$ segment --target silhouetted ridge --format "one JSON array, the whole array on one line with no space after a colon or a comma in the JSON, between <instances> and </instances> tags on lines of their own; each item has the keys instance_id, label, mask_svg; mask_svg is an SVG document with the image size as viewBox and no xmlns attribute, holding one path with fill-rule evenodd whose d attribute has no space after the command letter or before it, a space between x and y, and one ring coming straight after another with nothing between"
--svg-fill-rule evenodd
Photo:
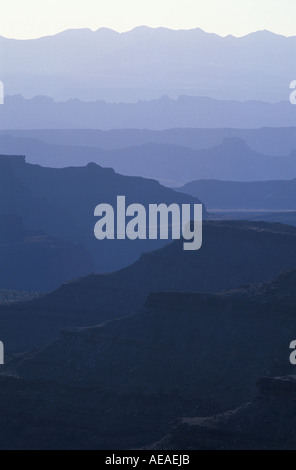
<instances>
[{"instance_id":1,"label":"silhouetted ridge","mask_svg":"<svg viewBox=\"0 0 296 470\"><path fill-rule=\"evenodd\" d=\"M261 147L270 153L271 143L266 145L262 142L256 145L254 141L260 134L251 133L252 140L247 132L248 143L238 136L233 135L223 139L226 134L235 134L234 130L224 130L217 134L211 146L209 141L211 133L204 133L194 130L190 133L188 129L182 133L180 129L176 140L170 135L171 131L156 133L129 131L113 131L109 133L97 133L93 131L80 131L82 142L74 134L70 142L71 131L52 131L53 138L50 131L35 131L37 136L45 140L20 137L16 130L16 136L0 133L0 152L9 154L23 152L28 155L28 162L54 168L62 168L72 166L84 167L91 161L103 167L113 168L119 174L156 179L167 186L175 187L188 183L177 191L193 194L202 199L198 193L199 189L209 202L211 208L237 208L240 203L243 208L273 208L271 203L277 208L293 207L294 198L290 195L291 189L287 181L296 177L296 159L290 155L285 156L282 142L278 157L273 149L272 156L255 150L251 147ZM286 151L290 153L290 146L295 144L288 131L277 136L273 138L278 147L287 133ZM46 140L67 141L66 145L46 142ZM203 142L197 143L199 133L203 139L205 148L200 148ZM270 129L266 134L266 139L270 140ZM114 136L114 149L110 141L112 136ZM240 184L236 182L248 182L249 186ZM223 180L216 182L199 180ZM148 141L150 134L153 141Z\"/></svg>"},{"instance_id":2,"label":"silhouetted ridge","mask_svg":"<svg viewBox=\"0 0 296 470\"><path fill-rule=\"evenodd\" d=\"M152 28L140 27L128 32L120 33L104 29L93 32L87 29L66 31L57 35L26 41L15 40L0 37L0 45L2 53L2 73L6 78L6 84L11 94L20 93L27 96L38 95L51 95L61 100L76 98L91 100L106 98L111 102L134 101L148 99L154 99L167 93L176 98L183 95L209 95L213 98L225 99L278 101L287 99L287 89L291 79L291 65L290 60L295 49L295 37L286 37L263 31L237 38L231 35L224 37L197 29L175 31L164 28ZM210 67L210 73L204 73ZM228 117L221 114L222 119Z\"/></svg>"},{"instance_id":3,"label":"silhouetted ridge","mask_svg":"<svg viewBox=\"0 0 296 470\"><path fill-rule=\"evenodd\" d=\"M196 315L197 310L207 312L210 304L213 311L225 309L252 308L254 312L261 309L261 301L256 302L259 306L255 308L253 300L244 294L248 291L248 287L237 290L240 286L268 282L282 271L296 269L296 228L279 224L240 221L236 222L205 222L203 230L204 240L202 248L196 252L187 252L183 250L183 240L175 241L162 248L143 255L132 265L113 273L102 275L91 275L65 284L50 294L22 306L0 309L0 329L5 327L7 352L20 352L49 341L56 337L62 328L73 327L86 327L132 314L144 305L148 295L156 291L161 294L152 294L148 302L157 309L161 308L169 313L185 305L189 313ZM294 305L275 302L268 302L269 309L280 308L282 314L291 309ZM18 331L14 326L25 318L30 319L30 331ZM226 290L223 295L208 296L208 294ZM181 319L184 314L179 309ZM238 291L229 293L233 288ZM197 292L204 293L198 296ZM291 289L295 289L291 283Z\"/></svg>"},{"instance_id":4,"label":"silhouetted ridge","mask_svg":"<svg viewBox=\"0 0 296 470\"><path fill-rule=\"evenodd\" d=\"M59 102L54 101L50 98L40 96L28 99L17 96L6 96L5 101L0 110L1 129L40 129L94 129L108 130L117 129L141 129L162 130L176 128L200 128L207 129L212 128L223 129L227 128L242 129L259 129L265 127L295 127L296 121L294 109L288 99L289 90L284 100L276 103L263 101L236 101L211 99L189 96L176 100L166 96L151 100L139 100L135 102L126 102L112 103L101 100L89 101L75 99Z\"/></svg>"},{"instance_id":5,"label":"silhouetted ridge","mask_svg":"<svg viewBox=\"0 0 296 470\"><path fill-rule=\"evenodd\" d=\"M94 228L98 219L94 216L95 207L102 203L110 204L116 210L118 196L126 196L126 206L135 203L142 204L147 210L150 204L194 204L201 203L198 199L188 195L180 194L159 184L159 182L138 177L123 176L117 173L109 166L105 169L96 162L84 161L84 167L68 166L60 168L49 168L36 164L25 163L25 157L5 156L0 157L0 213L14 213L21 217L25 228L34 231L42 231L53 237L81 245L92 256L93 268L88 272L110 272L128 265L135 261L144 252L161 247L170 242L170 240L96 240L94 233ZM68 280L78 277L75 270ZM18 289L23 287L11 285L10 288ZM206 209L203 216L206 217ZM34 286L30 287L35 290Z\"/></svg>"},{"instance_id":6,"label":"silhouetted ridge","mask_svg":"<svg viewBox=\"0 0 296 470\"><path fill-rule=\"evenodd\" d=\"M296 391L296 376L286 376L284 377L262 377L257 383L260 394L250 402L232 411L206 418L184 418L174 425L167 436L155 444L145 448L157 450L163 449L194 450L294 450L296 445L295 407Z\"/></svg>"},{"instance_id":7,"label":"silhouetted ridge","mask_svg":"<svg viewBox=\"0 0 296 470\"><path fill-rule=\"evenodd\" d=\"M63 129L5 130L0 131L1 143L9 142L9 136L12 142L17 140L25 149L25 143L28 139L58 146L66 146L85 147L92 147L98 149L113 150L133 147L150 143L161 144L167 144L199 150L210 148L221 144L226 137L237 137L243 139L252 150L265 155L282 156L289 155L296 147L296 135L294 127L286 127L270 128L266 127L261 129L205 128L176 128L157 131L146 129L115 129L108 131L104 131L97 129ZM30 156L34 150L31 144Z\"/></svg>"},{"instance_id":8,"label":"silhouetted ridge","mask_svg":"<svg viewBox=\"0 0 296 470\"><path fill-rule=\"evenodd\" d=\"M0 163L2 163L12 165L20 165L25 163L26 161L26 157L22 155L0 155Z\"/></svg>"},{"instance_id":9,"label":"silhouetted ridge","mask_svg":"<svg viewBox=\"0 0 296 470\"><path fill-rule=\"evenodd\" d=\"M36 447L71 448L75 445L80 448L115 449L141 447L167 436L157 447L178 449L203 448L249 448L276 445L289 446L289 429L295 413L295 386L261 382L260 397L233 412L224 412L247 402L254 396L257 377L293 374L294 367L288 361L291 333L296 327L295 308L269 303L244 302L218 295L183 293L158 293L149 297L144 308L132 315L93 327L81 328L74 327L64 330L57 340L30 352L12 357L3 369L0 379L0 420L7 418L6 433L0 439L0 447L5 446L9 436L15 447L25 446L31 429L36 426L39 416L32 412L38 403L43 409ZM61 415L53 437L47 438L54 409L72 410ZM175 431L171 429L171 421L181 419ZM222 413L211 418L184 418L184 416L212 416ZM19 425L20 432L11 436L15 423ZM73 445L73 428L78 440ZM91 427L91 436L84 432ZM55 438L62 435L62 441Z\"/></svg>"},{"instance_id":10,"label":"silhouetted ridge","mask_svg":"<svg viewBox=\"0 0 296 470\"><path fill-rule=\"evenodd\" d=\"M229 210L242 211L246 210L251 211L287 211L286 218L292 215L288 212L296 209L295 193L296 187L296 179L286 180L279 180L246 182L224 181L212 179L193 181L176 190L190 195L199 194L199 196L204 202L209 209L216 209L225 211ZM288 158L283 157L283 166ZM255 218L256 214L250 214L250 217ZM269 217L267 213L261 217ZM261 214L257 214L258 219ZM293 177L293 171L290 176ZM227 217L231 217L230 213Z\"/></svg>"}]
</instances>

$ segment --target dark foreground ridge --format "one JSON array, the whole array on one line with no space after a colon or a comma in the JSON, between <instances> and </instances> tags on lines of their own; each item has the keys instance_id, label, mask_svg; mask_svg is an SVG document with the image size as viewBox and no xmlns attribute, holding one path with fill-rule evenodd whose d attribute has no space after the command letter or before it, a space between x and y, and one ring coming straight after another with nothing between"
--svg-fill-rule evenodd
<instances>
[{"instance_id":1,"label":"dark foreground ridge","mask_svg":"<svg viewBox=\"0 0 296 470\"><path fill-rule=\"evenodd\" d=\"M142 447L152 442L157 442L170 433L171 423L186 416L212 416L238 407L251 400L255 393L254 385L258 377L292 375L294 370L289 361L289 346L296 327L295 305L245 298L231 298L230 294L166 293L151 294L144 307L134 315L102 324L96 327L65 329L57 340L36 350L14 356L7 360L0 379L0 424L5 433L0 436L0 448L83 448L116 449ZM258 421L258 432L266 426L266 416L256 408L269 409L270 430L279 425L278 411L272 410L273 399L262 399L247 406ZM295 402L289 399L283 405L283 426L278 428L276 446L289 431L289 417L284 424L286 409L293 417ZM227 434L221 432L221 438L227 448ZM295 282L289 286L295 292ZM242 438L240 445L248 445ZM239 413L244 413L244 406Z\"/></svg>"},{"instance_id":2,"label":"dark foreground ridge","mask_svg":"<svg viewBox=\"0 0 296 470\"><path fill-rule=\"evenodd\" d=\"M296 376L288 376L284 377L272 378L263 377L257 383L259 391L258 396L250 402L234 410L207 418L184 418L174 425L169 434L162 440L147 448L152 449L203 450L295 450L296 444L296 425L295 421L296 409Z\"/></svg>"}]
</instances>

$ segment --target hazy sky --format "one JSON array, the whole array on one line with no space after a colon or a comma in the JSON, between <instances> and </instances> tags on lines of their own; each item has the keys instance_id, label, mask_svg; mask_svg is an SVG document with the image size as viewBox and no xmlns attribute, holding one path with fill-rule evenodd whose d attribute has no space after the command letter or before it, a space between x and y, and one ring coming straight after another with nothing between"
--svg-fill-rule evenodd
<instances>
[{"instance_id":1,"label":"hazy sky","mask_svg":"<svg viewBox=\"0 0 296 470\"><path fill-rule=\"evenodd\" d=\"M0 14L0 35L8 37L25 39L53 34L69 28L82 28L87 27L95 30L101 27L108 27L121 32L129 30L139 25L145 25L153 27L163 26L174 29L186 29L199 27L209 32L213 32L223 35L231 34L240 36L259 29L268 29L274 32L285 35L296 35L296 0L102 0L0 0L1 9Z\"/></svg>"}]
</instances>

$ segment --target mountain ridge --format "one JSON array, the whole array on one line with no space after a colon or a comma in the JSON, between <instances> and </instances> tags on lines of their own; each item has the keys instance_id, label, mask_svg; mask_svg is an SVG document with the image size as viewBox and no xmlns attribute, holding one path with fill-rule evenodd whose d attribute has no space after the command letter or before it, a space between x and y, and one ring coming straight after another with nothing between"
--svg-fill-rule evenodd
<instances>
[{"instance_id":1,"label":"mountain ridge","mask_svg":"<svg viewBox=\"0 0 296 470\"><path fill-rule=\"evenodd\" d=\"M121 195L125 196L127 205L135 203L141 204L147 209L150 204L188 204L192 205L201 203L198 199L187 195L183 195L163 186L155 180L139 177L125 176L115 172L112 168L104 168L92 162L84 162L83 166L62 166L62 168L50 168L36 164L26 163L25 157L11 156L2 156L0 160L0 213L15 213L22 217L24 225L28 230L43 231L53 237L81 245L87 250L92 259L93 268L89 272L110 272L128 265L137 260L141 253L163 246L171 241L170 234L167 240L156 239L136 240L131 240L127 238L123 240L96 240L94 233L94 228L97 220L94 215L95 208L102 203L109 203L116 209L117 197ZM206 208L202 214L206 219Z\"/></svg>"},{"instance_id":2,"label":"mountain ridge","mask_svg":"<svg viewBox=\"0 0 296 470\"><path fill-rule=\"evenodd\" d=\"M192 179L230 181L234 184L238 181L246 182L278 180L290 180L296 176L296 163L295 152L291 152L289 156L270 156L254 150L240 137L225 137L223 141L214 147L197 150L193 148L171 143L163 143L147 142L125 148L105 149L94 147L64 145L49 143L30 138L0 134L0 153L12 154L22 152L26 153L28 162L52 168L63 168L69 166L77 166L82 167L89 163L93 162L102 167L113 168L116 172L129 177L139 177L156 180L168 187L175 188L179 186L183 187L188 196L200 198L197 191L192 193L183 185L192 181ZM208 198L207 192L202 186L201 191ZM177 191L182 193L182 188Z\"/></svg>"},{"instance_id":3,"label":"mountain ridge","mask_svg":"<svg viewBox=\"0 0 296 470\"><path fill-rule=\"evenodd\" d=\"M296 255L295 246L296 228L279 224L271 224L259 222L233 222L205 222L203 230L205 243L199 252L184 252L182 241L177 241L153 252L144 254L134 264L114 273L98 275L92 275L63 284L59 289L36 300L10 306L0 306L0 327L6 330L6 346L9 353L21 352L53 340L62 328L90 326L131 315L144 305L147 297L152 292L181 292L189 294L193 292L202 292L198 300L205 306L209 303L207 294L227 290L236 289L242 285L258 282L265 282L279 275L280 271L293 269L296 265ZM234 303L238 304L243 300L233 298L233 302L225 297L220 304L226 307ZM31 329L19 331L14 325L28 323ZM209 297L214 307L220 301L218 295ZM31 328L36 332L32 336Z\"/></svg>"},{"instance_id":4,"label":"mountain ridge","mask_svg":"<svg viewBox=\"0 0 296 470\"><path fill-rule=\"evenodd\" d=\"M208 95L225 99L267 99L267 101L280 101L289 97L289 84L293 78L293 65L290 60L295 48L295 37L285 37L265 31L260 31L241 37L228 36L223 37L197 29L178 31L159 28L137 28L129 32L119 33L104 29L94 32L87 30L74 30L56 35L25 41L0 38L3 61L3 79L7 94L21 93L27 96L43 94L62 97L107 97L125 101L130 97L133 101L147 97L151 98L166 94L176 97L193 90L193 95Z\"/></svg>"},{"instance_id":5,"label":"mountain ridge","mask_svg":"<svg viewBox=\"0 0 296 470\"><path fill-rule=\"evenodd\" d=\"M79 448L122 449L141 447L150 442L160 442L155 448L171 448L168 443L159 440L170 431L172 419L181 422L174 433L179 445L184 445L186 450L194 441L198 449L198 437L202 439L201 449L205 444L206 432L196 435L190 426L185 434L182 425L220 422L219 429L225 425L224 417L240 416L240 436L247 435L248 423L253 430L259 416L267 417L274 404L274 412L269 415L273 429L277 428L280 435L285 426L278 427L278 416L289 416L295 408L295 378L292 385L286 378L283 384L272 378L278 374L291 376L293 369L288 360L291 332L295 327L295 307L278 305L271 302L246 302L240 299L236 301L223 295L172 292L155 294L158 299L151 304L151 299L133 315L104 323L94 327L68 328L53 342L32 351L10 357L0 375L0 407L7 411L0 414L0 422L8 415L7 433L0 440L0 448L13 431L12 416L19 424L25 424L13 439L14 447L25 446L32 429L37 427L39 431L35 446L56 448L73 446L73 431ZM255 399L256 405L247 416L241 404L251 399L255 392L255 380L265 376L260 382L261 395L267 400ZM73 413L61 415L53 437L49 432L53 409L69 409L69 403ZM37 402L43 406L42 423L32 410ZM23 413L15 415L15 404L21 395ZM220 431L214 441L227 443ZM265 429L266 419L260 420L260 432ZM163 305L160 296L166 296L169 308ZM241 413L225 411L240 406ZM179 310L175 308L176 296L180 297ZM57 434L64 436L61 441L55 439ZM290 287L295 292L295 278ZM84 431L91 428L91 436ZM256 441L254 434L249 444ZM78 423L75 417L77 412L80 418ZM246 423L243 416L251 418ZM184 418L199 415L199 418ZM240 445L247 445L245 439Z\"/></svg>"},{"instance_id":6,"label":"mountain ridge","mask_svg":"<svg viewBox=\"0 0 296 470\"><path fill-rule=\"evenodd\" d=\"M173 425L170 434L155 444L144 448L156 450L165 449L202 450L295 450L295 387L296 379L294 375L281 377L262 377L257 382L258 393L254 399L238 408L219 415L206 418L184 418Z\"/></svg>"},{"instance_id":7,"label":"mountain ridge","mask_svg":"<svg viewBox=\"0 0 296 470\"><path fill-rule=\"evenodd\" d=\"M224 100L206 97L183 95L176 99L165 96L155 99L116 102L103 99L90 100L74 98L57 101L45 95L34 93L34 97L26 99L20 95L6 96L0 109L1 123L1 129L75 129L99 129L103 130L122 129L138 129L163 130L171 128L214 128L259 129L263 127L296 127L296 116L295 109L287 99L272 103L258 100Z\"/></svg>"},{"instance_id":8,"label":"mountain ridge","mask_svg":"<svg viewBox=\"0 0 296 470\"><path fill-rule=\"evenodd\" d=\"M245 182L241 181L222 181L218 179L209 179L193 181L175 190L184 192L193 196L197 192L209 209L224 210L238 210L245 211L256 210L261 211L265 210L274 211L292 211L296 209L295 197L296 179L295 178L288 180L277 180ZM290 157L295 158L294 152Z\"/></svg>"},{"instance_id":9,"label":"mountain ridge","mask_svg":"<svg viewBox=\"0 0 296 470\"><path fill-rule=\"evenodd\" d=\"M200 150L213 147L221 144L226 137L238 137L244 140L247 144L253 150L262 154L274 156L288 156L296 147L296 135L294 127L286 128L241 129L222 128L218 129L180 128L168 129L160 131L133 129L115 129L107 131L92 129L59 130L55 129L35 130L0 130L0 136L7 135L12 137L37 139L47 143L58 145L67 145L89 147L99 147L106 150L112 150L126 148L149 143L170 144L192 148L196 150Z\"/></svg>"},{"instance_id":10,"label":"mountain ridge","mask_svg":"<svg viewBox=\"0 0 296 470\"><path fill-rule=\"evenodd\" d=\"M146 25L141 25L132 28L126 31L120 31L107 27L101 27L96 29L88 28L69 28L53 34L34 38L25 39L11 38L4 36L0 35L0 38L13 40L18 41L31 41L45 38L54 37L70 33L90 33L96 34L102 32L109 32L114 33L119 35L123 35L131 33L137 31L158 30L165 31L169 31L173 33L178 32L200 32L206 35L210 35L215 36L222 38L233 38L237 39L249 37L249 36L262 35L274 36L286 38L295 38L295 35L286 36L282 34L274 32L270 30L264 29L250 32L241 36L237 36L232 34L222 35L217 33L209 32L199 27L189 28L183 28L177 29L165 27L153 27Z\"/></svg>"}]
</instances>

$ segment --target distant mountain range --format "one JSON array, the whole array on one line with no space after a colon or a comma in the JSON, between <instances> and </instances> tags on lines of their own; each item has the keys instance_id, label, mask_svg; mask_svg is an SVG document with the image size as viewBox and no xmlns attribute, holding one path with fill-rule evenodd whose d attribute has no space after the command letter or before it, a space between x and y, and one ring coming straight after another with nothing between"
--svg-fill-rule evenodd
<instances>
[{"instance_id":1,"label":"distant mountain range","mask_svg":"<svg viewBox=\"0 0 296 470\"><path fill-rule=\"evenodd\" d=\"M292 58L295 50L296 38L280 36L267 31L259 31L237 39L232 36L222 37L204 32L200 29L174 31L163 28L152 29L143 26L125 33L119 33L103 28L93 32L89 30L69 30L51 37L22 41L0 37L1 61L1 78L4 82L7 94L19 93L29 97L41 94L61 99L78 98L87 100L92 99L106 99L110 101L131 101L158 98L165 93L175 98L183 94L205 96L224 99L247 100L251 99L273 101L288 100L290 83L294 78L295 70Z\"/></svg>"},{"instance_id":2,"label":"distant mountain range","mask_svg":"<svg viewBox=\"0 0 296 470\"><path fill-rule=\"evenodd\" d=\"M37 96L31 99L25 99L21 96L6 96L3 106L0 106L0 115L1 129L100 129L104 130L117 129L145 129L160 130L172 128L237 128L251 129L265 127L296 127L296 107L290 104L289 100L273 103L258 101L225 101L204 97L180 96L177 100L171 99L166 96L150 101L139 101L135 103L108 103L104 101L98 101L90 102L75 100L56 102L51 98L43 96ZM289 99L289 88L287 94Z\"/></svg>"},{"instance_id":3,"label":"distant mountain range","mask_svg":"<svg viewBox=\"0 0 296 470\"><path fill-rule=\"evenodd\" d=\"M186 31L141 27L122 34L103 28L94 32L87 30L69 30L51 37L22 41L0 37L1 75L5 90L5 102L0 107L0 341L4 343L5 363L0 369L0 449L154 449L296 449L296 383L289 347L296 329L296 107L289 102L291 80L296 80L294 58L296 38L260 31L241 38L216 36L197 29ZM104 202L116 208L118 196L125 196L126 204L139 203L147 210L150 204L203 204L203 243L199 251L184 251L183 240L140 240L118 239L115 209L115 240L96 240L94 207ZM254 397L258 377L259 396Z\"/></svg>"},{"instance_id":4,"label":"distant mountain range","mask_svg":"<svg viewBox=\"0 0 296 470\"><path fill-rule=\"evenodd\" d=\"M106 150L115 150L149 144L167 144L199 150L210 148L220 145L227 138L242 138L250 148L258 153L275 156L285 156L291 153L292 150L296 149L296 135L295 128L291 127L288 128L280 127L278 128L242 129L221 128L217 129L187 128L177 128L158 131L138 129L116 129L108 131L103 131L96 129L71 129L65 130L61 129L9 130L0 130L0 136L10 136L22 139L30 139L42 141L46 143L62 146L81 147L94 147ZM19 140L20 144L26 145L26 140ZM1 145L4 145L5 140L1 138ZM20 153L24 153L23 149Z\"/></svg>"},{"instance_id":5,"label":"distant mountain range","mask_svg":"<svg viewBox=\"0 0 296 470\"><path fill-rule=\"evenodd\" d=\"M274 210L272 211L296 210L296 179L288 181L275 181L237 182L210 180L205 180L193 181L178 189L180 192L189 194L193 196L197 194L201 197L208 209L215 209L256 210ZM292 157L296 160L296 155Z\"/></svg>"},{"instance_id":6,"label":"distant mountain range","mask_svg":"<svg viewBox=\"0 0 296 470\"><path fill-rule=\"evenodd\" d=\"M196 179L214 179L232 181L288 180L296 176L296 151L292 151L290 155L277 157L261 154L252 150L242 139L234 137L225 139L222 143L215 147L202 150L196 150L189 147L167 144L151 143L133 147L110 150L106 150L95 147L55 145L32 139L2 135L0 135L0 152L7 154L26 154L28 162L49 167L59 168L71 166L84 166L92 162L104 167L111 167L120 174L155 179L168 186L177 187Z\"/></svg>"}]
</instances>

